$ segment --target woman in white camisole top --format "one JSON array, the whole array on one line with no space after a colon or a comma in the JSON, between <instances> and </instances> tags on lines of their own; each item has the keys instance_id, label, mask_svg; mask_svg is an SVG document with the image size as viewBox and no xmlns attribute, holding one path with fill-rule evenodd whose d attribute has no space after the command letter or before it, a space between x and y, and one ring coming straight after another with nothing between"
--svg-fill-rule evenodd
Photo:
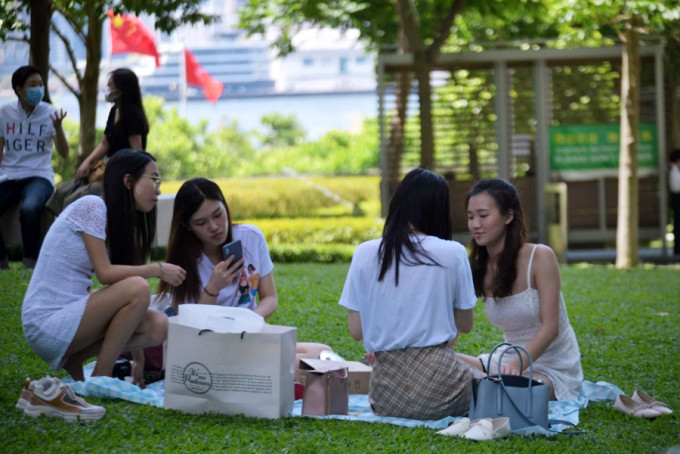
<instances>
[{"instance_id":1,"label":"woman in white camisole top","mask_svg":"<svg viewBox=\"0 0 680 454\"><path fill-rule=\"evenodd\" d=\"M554 253L548 246L526 243L526 223L517 192L513 185L503 179L488 179L476 183L467 195L468 227L473 236L470 258L476 295L483 298L487 320L503 331L505 342L523 346L533 358L534 378L542 380L552 387L552 399L573 400L579 396L583 379L579 348L574 331L570 324L561 292L559 266ZM501 367L501 374L528 374L527 359L522 360L525 370L520 371L520 359L514 351L504 355ZM488 355L476 357L460 355L469 364L490 374L497 373L497 358L491 360L491 371L486 371Z\"/></svg>"}]
</instances>

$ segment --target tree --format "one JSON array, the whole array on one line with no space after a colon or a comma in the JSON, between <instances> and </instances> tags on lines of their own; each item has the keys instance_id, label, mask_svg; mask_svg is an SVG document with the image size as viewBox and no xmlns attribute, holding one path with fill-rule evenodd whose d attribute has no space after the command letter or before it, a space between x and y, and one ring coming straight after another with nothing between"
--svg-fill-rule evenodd
<instances>
[{"instance_id":1,"label":"tree","mask_svg":"<svg viewBox=\"0 0 680 454\"><path fill-rule=\"evenodd\" d=\"M567 9L571 12L566 16L570 26L580 30L594 29L606 25L614 30L623 45L621 77L621 103L617 225L616 244L617 252L616 267L620 269L630 269L639 263L638 249L639 195L637 152L640 111L640 43L641 35L660 34L673 43L671 47L677 46L678 38L677 30L680 23L680 1L670 0L661 3L651 0L603 0L583 2L576 2L565 0L562 5L556 5L558 9Z\"/></svg>"},{"instance_id":2,"label":"tree","mask_svg":"<svg viewBox=\"0 0 680 454\"><path fill-rule=\"evenodd\" d=\"M264 34L271 25L279 29L279 37L273 44L281 57L294 50L292 39L298 29L311 25L346 30L352 28L359 30L361 40L370 50L379 51L382 46L392 46L398 42L400 52L405 52L406 42L400 27L398 15L393 0L309 0L302 2L294 0L252 0L240 10L240 26L252 34ZM382 174L381 195L384 214L386 214L387 202L398 183L400 175L399 161L404 149L404 131L407 109L407 102L411 87L411 75L407 73L398 74L395 111L390 117L390 135L386 144L387 164L386 172Z\"/></svg>"},{"instance_id":3,"label":"tree","mask_svg":"<svg viewBox=\"0 0 680 454\"><path fill-rule=\"evenodd\" d=\"M261 144L267 147L279 147L294 146L302 143L305 136L305 132L301 127L294 115L284 115L277 113L272 113L262 116L260 122L264 128L264 132L260 134L260 138Z\"/></svg>"},{"instance_id":4,"label":"tree","mask_svg":"<svg viewBox=\"0 0 680 454\"><path fill-rule=\"evenodd\" d=\"M30 0L30 19L31 23L30 46L30 63L40 69L44 78L45 92L44 99L49 101L50 97L49 92L49 52L50 48L49 44L50 24L53 11L53 4L52 0Z\"/></svg>"},{"instance_id":5,"label":"tree","mask_svg":"<svg viewBox=\"0 0 680 454\"><path fill-rule=\"evenodd\" d=\"M341 1L319 0L300 2L293 0L280 0L273 2L265 0L253 0L242 10L241 25L252 33L263 33L270 24L281 29L280 37L275 44L282 55L294 50L291 40L297 27L311 24L343 29L354 28L359 29L361 38L370 48L379 49L383 46L393 46L397 43L399 52L412 52L414 56L414 73L418 82L418 93L420 112L421 166L425 168L434 168L434 145L432 125L430 71L442 46L449 36L454 19L461 11L465 0L419 1L417 9L414 0ZM403 134L406 117L408 95L411 88L411 73L400 73L397 77L396 112L391 115L391 128L387 146L389 159L388 175L383 175L387 189L381 196L383 201L388 200L399 179L399 159L403 151Z\"/></svg>"},{"instance_id":6,"label":"tree","mask_svg":"<svg viewBox=\"0 0 680 454\"><path fill-rule=\"evenodd\" d=\"M21 2L6 0L0 0L0 9L4 16L0 21L0 42L10 39L29 43L29 64L37 67L41 72L44 78L45 90L44 100L49 101L49 39L50 23L53 10L52 0L28 0ZM23 21L26 13L30 14L28 24ZM28 36L25 32L31 23L31 32Z\"/></svg>"},{"instance_id":7,"label":"tree","mask_svg":"<svg viewBox=\"0 0 680 454\"><path fill-rule=\"evenodd\" d=\"M24 21L26 9L30 7L32 11L50 4L64 17L86 49L86 62L84 70L79 69L72 44L66 34L51 21L51 28L64 43L75 75L75 83L50 65L50 69L77 98L80 112L80 123L78 155L90 152L95 147L95 134L97 94L100 70L102 39L102 29L108 9L113 8L115 12L130 12L138 15L142 13L154 15L156 28L164 32L170 32L183 24L210 23L216 21L217 17L201 13L199 9L202 0L161 0L154 2L148 2L137 0L119 0L107 2L103 0L24 0L18 1L0 0L0 6L7 7L8 14L0 24L0 39L6 39L8 32L27 29L28 25ZM44 24L30 23L31 35L30 40L36 42L36 46L44 46Z\"/></svg>"},{"instance_id":8,"label":"tree","mask_svg":"<svg viewBox=\"0 0 680 454\"><path fill-rule=\"evenodd\" d=\"M359 30L361 39L371 49L380 50L384 47L392 50L397 45L397 52L412 52L414 61L412 68L417 81L421 148L420 166L434 169L434 146L431 110L431 98L430 73L443 47L451 36L454 22L463 10L499 18L520 16L526 12L535 12L540 2L529 0L518 2L475 0L309 0L302 2L294 0L252 0L241 10L241 26L251 33L264 33L269 26L275 26L281 30L279 38L274 44L283 55L293 50L292 39L297 28L310 25L325 26L343 30L354 28ZM402 155L408 96L411 91L412 73L400 72L396 77L396 109L390 116L390 132L387 145L387 163L382 164L388 175L382 174L382 187L383 215L387 209L387 202L400 178L399 160Z\"/></svg>"}]
</instances>

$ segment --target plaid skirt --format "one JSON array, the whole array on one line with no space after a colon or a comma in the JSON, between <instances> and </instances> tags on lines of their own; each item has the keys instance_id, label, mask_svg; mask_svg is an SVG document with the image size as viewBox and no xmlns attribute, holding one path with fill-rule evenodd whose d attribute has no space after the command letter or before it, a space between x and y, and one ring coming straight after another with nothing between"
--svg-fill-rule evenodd
<instances>
[{"instance_id":1,"label":"plaid skirt","mask_svg":"<svg viewBox=\"0 0 680 454\"><path fill-rule=\"evenodd\" d=\"M468 413L472 390L471 382L474 377L482 377L483 373L458 359L453 349L445 343L441 345L421 348L408 348L400 350L376 352L370 384L369 401L373 412L377 415L422 420L436 420L449 416L463 416Z\"/></svg>"}]
</instances>

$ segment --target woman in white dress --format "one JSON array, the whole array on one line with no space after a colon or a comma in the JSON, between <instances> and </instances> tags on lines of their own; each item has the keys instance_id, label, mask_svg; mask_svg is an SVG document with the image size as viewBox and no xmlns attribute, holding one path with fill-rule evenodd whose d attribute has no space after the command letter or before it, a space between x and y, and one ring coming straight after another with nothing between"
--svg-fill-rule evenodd
<instances>
[{"instance_id":1,"label":"woman in white dress","mask_svg":"<svg viewBox=\"0 0 680 454\"><path fill-rule=\"evenodd\" d=\"M470 259L476 295L483 298L487 320L503 331L506 342L523 346L533 359L534 378L543 380L552 387L552 399L571 400L579 397L583 379L579 348L574 331L570 324L561 290L559 266L554 253L548 246L526 243L527 226L517 192L513 185L503 179L488 179L476 183L468 194L466 202L469 229L473 236ZM523 358L524 370L520 370L520 359L514 350L503 356L501 374L528 374L528 358ZM486 370L488 355L476 357L460 355L466 362L489 374L497 374L497 357L492 359L490 372Z\"/></svg>"},{"instance_id":2,"label":"woman in white dress","mask_svg":"<svg viewBox=\"0 0 680 454\"><path fill-rule=\"evenodd\" d=\"M134 358L133 381L143 387L142 374L144 363L143 348L162 343L167 335L167 317L159 311L149 310L150 290L146 278L157 277L170 285L180 285L186 273L179 265L147 263L155 229L156 206L161 181L155 159L148 153L122 149L108 161L104 178L104 200L96 196L86 196L69 205L58 217L46 235L22 306L22 324L29 346L55 370L63 368L76 380L84 380L82 362L97 355L93 376L111 376L116 360L123 350L131 350ZM93 273L105 288L90 293Z\"/></svg>"}]
</instances>

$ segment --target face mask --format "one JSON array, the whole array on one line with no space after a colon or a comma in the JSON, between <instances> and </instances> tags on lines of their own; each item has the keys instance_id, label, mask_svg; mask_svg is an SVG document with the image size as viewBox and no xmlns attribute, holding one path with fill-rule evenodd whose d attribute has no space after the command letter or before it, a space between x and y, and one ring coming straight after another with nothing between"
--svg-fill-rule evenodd
<instances>
[{"instance_id":1,"label":"face mask","mask_svg":"<svg viewBox=\"0 0 680 454\"><path fill-rule=\"evenodd\" d=\"M31 87L25 90L26 94L25 101L32 106L36 106L40 103L44 96L44 86L39 86L37 87Z\"/></svg>"},{"instance_id":2,"label":"face mask","mask_svg":"<svg viewBox=\"0 0 680 454\"><path fill-rule=\"evenodd\" d=\"M119 98L120 94L117 88L112 90L108 89L105 92L105 100L108 102L115 102L115 100Z\"/></svg>"}]
</instances>

